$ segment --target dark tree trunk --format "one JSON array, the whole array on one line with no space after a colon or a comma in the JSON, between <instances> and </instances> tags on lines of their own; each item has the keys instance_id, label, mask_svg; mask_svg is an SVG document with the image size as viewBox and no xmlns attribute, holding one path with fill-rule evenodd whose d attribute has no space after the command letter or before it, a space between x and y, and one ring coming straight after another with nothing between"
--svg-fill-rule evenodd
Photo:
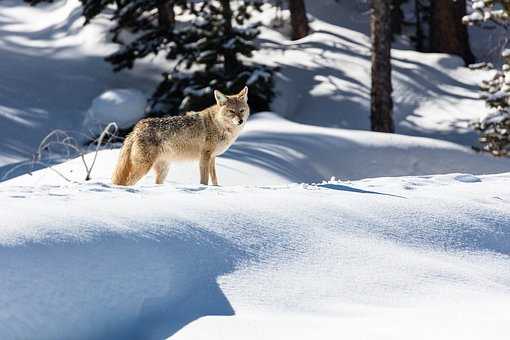
<instances>
[{"instance_id":1,"label":"dark tree trunk","mask_svg":"<svg viewBox=\"0 0 510 340\"><path fill-rule=\"evenodd\" d=\"M291 35L292 40L300 39L308 35L310 30L308 22L304 0L289 0L289 6L291 22L292 30L292 37Z\"/></svg>"},{"instance_id":2,"label":"dark tree trunk","mask_svg":"<svg viewBox=\"0 0 510 340\"><path fill-rule=\"evenodd\" d=\"M423 5L421 4L421 0L415 0L415 9L416 27L416 31L415 40L416 50L420 52L426 52L425 48L424 39L425 41L422 19L423 13Z\"/></svg>"},{"instance_id":3,"label":"dark tree trunk","mask_svg":"<svg viewBox=\"0 0 510 340\"><path fill-rule=\"evenodd\" d=\"M431 50L433 52L445 53L458 55L463 58L466 64L472 64L475 60L470 47L468 34L466 26L462 22L462 18L466 13L466 0L432 0L431 5L430 32Z\"/></svg>"},{"instance_id":4,"label":"dark tree trunk","mask_svg":"<svg viewBox=\"0 0 510 340\"><path fill-rule=\"evenodd\" d=\"M372 0L371 30L372 50L372 65L371 74L372 78L371 89L371 128L373 131L386 132L394 132L394 125L392 115L393 103L392 99L391 66L391 40L392 36L391 29L391 5L389 0Z\"/></svg>"},{"instance_id":5,"label":"dark tree trunk","mask_svg":"<svg viewBox=\"0 0 510 340\"><path fill-rule=\"evenodd\" d=\"M239 68L239 63L235 52L228 50L224 51L224 68L226 75L231 76L237 72ZM233 14L230 3L230 0L220 0L221 5L224 19L225 19L224 24L224 35L227 36L231 35L232 29L232 18Z\"/></svg>"},{"instance_id":6,"label":"dark tree trunk","mask_svg":"<svg viewBox=\"0 0 510 340\"><path fill-rule=\"evenodd\" d=\"M391 16L391 20L392 32L394 34L400 35L402 32L402 28L404 16L401 6L403 2L403 0L392 0Z\"/></svg>"},{"instance_id":7,"label":"dark tree trunk","mask_svg":"<svg viewBox=\"0 0 510 340\"><path fill-rule=\"evenodd\" d=\"M175 24L175 19L174 6L175 0L159 0L157 5L158 11L158 23L161 30L168 31L172 29Z\"/></svg>"}]
</instances>

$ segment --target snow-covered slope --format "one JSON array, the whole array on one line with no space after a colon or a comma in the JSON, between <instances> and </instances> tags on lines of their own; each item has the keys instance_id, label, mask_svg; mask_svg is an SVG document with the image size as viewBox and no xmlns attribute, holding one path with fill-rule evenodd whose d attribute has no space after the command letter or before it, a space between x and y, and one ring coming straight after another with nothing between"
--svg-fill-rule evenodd
<instances>
[{"instance_id":1,"label":"snow-covered slope","mask_svg":"<svg viewBox=\"0 0 510 340\"><path fill-rule=\"evenodd\" d=\"M161 69L155 64L141 63L138 72L114 74L108 64L102 58L115 49L107 40L106 31L109 24L108 19L104 18L84 27L78 0L58 1L50 5L45 4L31 7L19 0L2 0L0 4L0 104L0 167L31 158L42 138L52 130L57 128L72 131L80 130L82 121L93 100L106 90L114 88L135 88L149 94L160 79Z\"/></svg>"},{"instance_id":2,"label":"snow-covered slope","mask_svg":"<svg viewBox=\"0 0 510 340\"><path fill-rule=\"evenodd\" d=\"M296 42L289 41L275 30L265 29L262 34L263 46L260 61L270 61L283 69L277 87L280 94L273 106L273 111L283 114L293 120L303 123L322 126L370 130L370 61L369 12L357 1L346 1L340 2L321 0L309 2L309 10L315 20L311 24L314 33ZM471 71L464 67L462 59L451 55L416 52L396 43L392 51L394 116L397 133L447 140L466 145L475 145L477 137L468 125L486 112L483 101L478 98L478 84L489 75L484 71ZM263 17L266 25L272 21L271 11Z\"/></svg>"},{"instance_id":3,"label":"snow-covered slope","mask_svg":"<svg viewBox=\"0 0 510 340\"><path fill-rule=\"evenodd\" d=\"M451 141L471 145L475 136L465 130L466 123L483 112L482 102L475 100L474 86L483 74L467 72L456 57L393 50L397 135L368 132L369 54L366 17L354 1L309 1L314 34L298 42L290 42L277 31L264 27L261 41L263 48L256 58L282 66L273 111L252 116L239 140L218 160L220 187L199 186L197 164L173 164L166 185L156 186L152 173L134 187L115 187L109 180L119 150L100 150L90 181L84 182L85 172L80 158L0 183L0 339L288 339L506 339L510 331L510 184L510 160L487 157ZM0 176L16 162L29 158L42 137L53 128L78 129L93 98L110 89L135 88L148 94L159 77L161 61L144 63L132 72L114 76L101 58L113 49L104 36L109 23L104 18L82 30L77 0L30 8L17 0L0 1L0 163ZM273 14L267 11L259 18L268 24ZM27 171L30 167L18 167L16 175Z\"/></svg>"},{"instance_id":4,"label":"snow-covered slope","mask_svg":"<svg viewBox=\"0 0 510 340\"><path fill-rule=\"evenodd\" d=\"M370 177L443 174L457 172L476 174L490 174L510 171L510 161L476 153L469 148L452 143L428 138L311 126L291 122L273 113L266 112L252 116L238 140L225 154L218 158L220 185L270 185L306 182L305 183L319 182L332 177L350 180ZM118 149L101 151L97 158L97 165L92 172L92 178L108 183L118 156ZM168 182L180 184L191 184L200 182L196 163L172 164ZM38 171L29 176L11 179L5 183L26 185L63 184L67 183L60 175L52 171ZM85 177L85 170L80 157L54 168L72 181L82 181ZM154 183L153 173L141 180L146 184ZM30 163L19 168L19 172L23 172L32 167ZM85 157L90 165L94 156L92 152Z\"/></svg>"},{"instance_id":5,"label":"snow-covered slope","mask_svg":"<svg viewBox=\"0 0 510 340\"><path fill-rule=\"evenodd\" d=\"M365 179L357 182L320 181L333 175L342 178L410 173L422 175L440 172L461 172L482 173L503 171L509 163L491 161L455 144L422 138L306 126L290 122L268 112L252 118L240 140L219 161L219 178L224 187L199 186L197 164L174 165L166 186L155 186L152 174L135 187L125 188L108 184L117 150L101 150L90 182L82 182L84 172L80 158L54 167L76 183L68 183L48 168L0 183L0 278L0 338L109 338L162 338L174 335L176 339L307 339L315 335L328 340L342 335L386 339L428 338L445 339L478 339L483 335L502 340L510 320L504 311L510 300L510 252L509 175L477 176L470 174Z\"/></svg>"},{"instance_id":6,"label":"snow-covered slope","mask_svg":"<svg viewBox=\"0 0 510 340\"><path fill-rule=\"evenodd\" d=\"M83 119L93 100L107 90L118 88L135 88L148 95L154 88L164 67L161 58L150 58L138 64L133 71L114 74L102 58L115 49L106 35L110 24L107 18L99 18L83 28L79 0L58 1L54 4L29 7L20 0L5 0L0 3L0 56L2 61L0 65L0 126L2 130L0 137L0 176L16 163L30 159L41 139L53 129L79 130ZM267 9L255 19L264 22L260 41L262 49L256 56L257 60L280 66L282 71L277 80L277 97L272 108L275 112L296 121L314 125L368 130L369 126L369 62L368 16L358 2L340 2L322 0L309 3L314 33L295 43L268 26L274 17L274 9ZM459 58L438 54L424 54L402 49L398 43L393 51L395 116L398 133L436 138L471 145L476 144L476 134L467 127L468 123L484 113L483 101L477 99L477 83L487 75L482 71L470 71L463 67Z\"/></svg>"},{"instance_id":7,"label":"snow-covered slope","mask_svg":"<svg viewBox=\"0 0 510 340\"><path fill-rule=\"evenodd\" d=\"M326 182L316 185L246 186L207 187L196 185L141 185L130 188L114 187L102 181L74 184L23 185L24 176L0 185L0 203L2 210L0 227L0 339L19 339L160 339L175 335L175 339L335 339L339 337L381 339L506 339L510 326L507 310L510 303L510 175L477 176L453 174L441 176L382 178L350 182ZM254 178L265 174L254 171L250 174Z\"/></svg>"}]
</instances>

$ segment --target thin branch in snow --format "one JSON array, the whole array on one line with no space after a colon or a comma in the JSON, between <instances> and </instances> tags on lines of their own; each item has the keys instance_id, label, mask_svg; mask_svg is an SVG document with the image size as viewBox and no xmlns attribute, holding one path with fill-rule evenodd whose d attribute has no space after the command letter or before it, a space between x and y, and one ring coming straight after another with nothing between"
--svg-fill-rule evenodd
<instances>
[{"instance_id":1,"label":"thin branch in snow","mask_svg":"<svg viewBox=\"0 0 510 340\"><path fill-rule=\"evenodd\" d=\"M52 131L42 139L32 159L21 163L12 168L3 175L1 180L7 179L10 174L19 169L30 164L29 174L32 175L35 165L41 165L51 170L68 182L76 183L76 181L70 179L54 167L52 163L57 159L70 159L77 155L79 156L85 169L85 181L90 180L92 172L96 163L99 152L103 145L110 145L117 135L119 129L115 122L110 122L102 131L100 135L91 143L96 143L92 162L87 162L85 155L87 154L88 148L79 143L68 131L57 129ZM60 147L61 154L56 156L53 151L56 147ZM48 155L45 159L45 154Z\"/></svg>"}]
</instances>

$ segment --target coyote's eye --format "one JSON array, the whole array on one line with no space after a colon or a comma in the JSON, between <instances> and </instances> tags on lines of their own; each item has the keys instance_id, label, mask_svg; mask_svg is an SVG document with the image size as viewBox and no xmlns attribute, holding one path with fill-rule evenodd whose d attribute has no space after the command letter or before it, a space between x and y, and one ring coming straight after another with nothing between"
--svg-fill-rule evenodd
<instances>
[{"instance_id":1,"label":"coyote's eye","mask_svg":"<svg viewBox=\"0 0 510 340\"><path fill-rule=\"evenodd\" d=\"M240 109L240 113L242 114L245 113L245 109Z\"/></svg>"},{"instance_id":2,"label":"coyote's eye","mask_svg":"<svg viewBox=\"0 0 510 340\"><path fill-rule=\"evenodd\" d=\"M229 110L229 114L230 113L234 115L236 113L235 110Z\"/></svg>"}]
</instances>

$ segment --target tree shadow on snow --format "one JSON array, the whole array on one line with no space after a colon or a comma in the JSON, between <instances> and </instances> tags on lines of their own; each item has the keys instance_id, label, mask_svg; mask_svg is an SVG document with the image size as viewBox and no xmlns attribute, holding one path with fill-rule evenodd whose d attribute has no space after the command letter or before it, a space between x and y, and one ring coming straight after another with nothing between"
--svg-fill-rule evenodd
<instances>
[{"instance_id":1,"label":"tree shadow on snow","mask_svg":"<svg viewBox=\"0 0 510 340\"><path fill-rule=\"evenodd\" d=\"M122 72L114 74L110 65L105 62L102 55L85 55L80 52L79 38L64 45L52 44L64 35L78 35L81 31L81 6L72 10L69 17L61 22L43 28L39 31L18 31L14 28L19 20L11 16L8 11L0 11L0 53L2 57L0 64L0 126L8 127L0 137L0 157L15 160L25 159L30 160L40 141L53 129L73 130L80 129L85 112L90 107L92 100L104 91L113 88L128 88L135 87L147 93L151 92L160 77L161 70L158 66L145 63L138 65L139 72ZM9 1L0 5L0 9L4 7L30 6L20 1ZM50 6L60 6L64 4L59 2Z\"/></svg>"},{"instance_id":2,"label":"tree shadow on snow","mask_svg":"<svg viewBox=\"0 0 510 340\"><path fill-rule=\"evenodd\" d=\"M363 144L371 132L359 131L346 131L344 135L328 134L326 128L323 133L289 133L284 130L271 132L244 133L222 157L233 159L265 169L287 179L292 182L320 182L333 176L342 179L356 180L366 178L377 177L443 174L458 172L476 174L499 173L508 170L508 160L491 159L491 162L483 162L485 155L476 154L467 149L427 147L419 144L405 146L395 143L389 144L381 141L380 145L371 143ZM267 120L270 125L272 120Z\"/></svg>"},{"instance_id":3,"label":"tree shadow on snow","mask_svg":"<svg viewBox=\"0 0 510 340\"><path fill-rule=\"evenodd\" d=\"M268 39L260 39L263 49L279 51L299 50L310 55L305 64L299 66L299 60L283 61L277 65L282 69L282 76L277 79L277 90L281 96L276 98L272 106L276 112L284 113L288 118L302 123L322 126L369 130L370 124L370 82L369 78L370 66L370 46L364 41L356 41L348 36L348 31L343 34L318 30L312 33L310 37L294 43L284 44ZM436 98L442 98L445 103L451 102L446 109L450 111L455 110L454 103L460 100L476 100L477 85L460 81L454 76L423 62L401 57L399 53L393 53L392 62L394 85L404 97L394 101L394 116L398 133L441 139L468 145L475 143L477 139L477 133L466 127L465 121L452 118L448 120L449 131L439 131L435 129L427 129L413 123L420 115L416 112L425 101L431 102ZM446 56L437 62L447 69L462 67L455 57ZM342 62L344 70L351 64L358 68L363 79L357 79L338 67ZM350 24L340 21L333 24L353 29ZM292 102L284 101L285 98L293 98ZM459 89L468 94L459 93Z\"/></svg>"}]
</instances>

